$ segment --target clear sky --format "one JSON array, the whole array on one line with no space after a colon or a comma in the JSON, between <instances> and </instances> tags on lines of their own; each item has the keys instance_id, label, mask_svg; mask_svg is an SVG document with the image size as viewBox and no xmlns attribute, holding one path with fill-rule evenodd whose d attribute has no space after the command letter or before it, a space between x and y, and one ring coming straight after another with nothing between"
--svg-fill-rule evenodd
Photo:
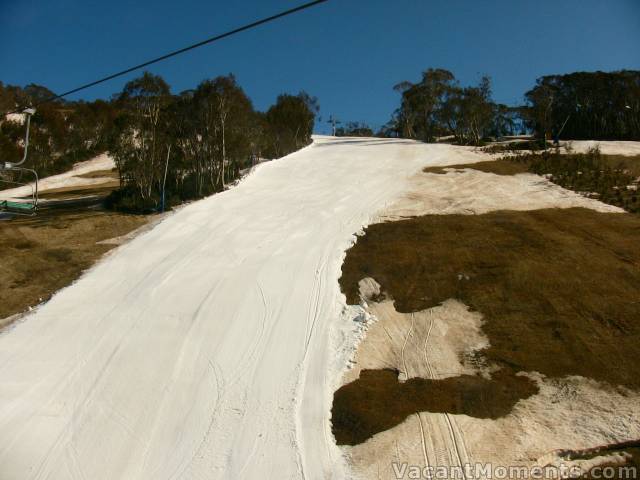
<instances>
[{"instance_id":1,"label":"clear sky","mask_svg":"<svg viewBox=\"0 0 640 480\"><path fill-rule=\"evenodd\" d=\"M597 70L640 69L640 0L330 0L327 4L188 53L148 68L166 79L175 93L196 86L202 79L232 72L260 110L268 107L279 93L305 90L319 98L324 119L332 113L342 120L366 121L376 127L388 120L399 99L392 86L402 80L418 81L421 71L433 66L450 69L464 84L475 83L483 73L493 77L495 100L516 105L538 77L547 74ZM0 81L11 84L39 83L59 92L243 24L301 4L304 0L247 0L236 2L217 0L109 0L0 0ZM86 91L71 98L106 98L119 90L133 74Z\"/></svg>"}]
</instances>

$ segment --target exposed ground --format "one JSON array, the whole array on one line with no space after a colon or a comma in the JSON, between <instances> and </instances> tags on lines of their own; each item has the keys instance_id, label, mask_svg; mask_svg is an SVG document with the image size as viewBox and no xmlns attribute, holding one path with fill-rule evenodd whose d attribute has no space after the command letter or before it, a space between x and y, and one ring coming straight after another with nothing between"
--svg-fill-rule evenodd
<instances>
[{"instance_id":1,"label":"exposed ground","mask_svg":"<svg viewBox=\"0 0 640 480\"><path fill-rule=\"evenodd\" d=\"M149 217L127 215L90 210L81 210L47 211L38 216L0 221L0 276L3 285L0 291L0 319L5 319L49 299L52 294L71 283L114 245L97 243L102 241L126 234L150 221ZM6 322L0 321L0 328Z\"/></svg>"},{"instance_id":2,"label":"exposed ground","mask_svg":"<svg viewBox=\"0 0 640 480\"><path fill-rule=\"evenodd\" d=\"M13 320L15 315L48 300L55 292L69 285L108 251L119 243L113 239L130 233L149 222L153 218L105 211L101 205L105 197L119 185L117 172L111 168L113 162L107 155L100 155L94 159L78 164L68 172L41 180L40 207L36 216L29 217L0 214L0 276L3 286L0 290L0 328L6 327ZM26 188L0 191L0 196L23 194Z\"/></svg>"},{"instance_id":3,"label":"exposed ground","mask_svg":"<svg viewBox=\"0 0 640 480\"><path fill-rule=\"evenodd\" d=\"M637 374L640 348L640 218L630 215L604 214L585 209L548 209L525 212L502 211L478 215L425 216L394 222L371 225L348 253L344 263L340 283L350 305L359 303L358 282L365 277L373 277L395 302L398 312L414 312L434 307L451 298L458 299L483 315L487 321L482 328L489 338L490 346L482 351L489 361L512 371L536 371L551 377L579 375L614 385L640 388L640 378Z\"/></svg>"},{"instance_id":4,"label":"exposed ground","mask_svg":"<svg viewBox=\"0 0 640 480\"><path fill-rule=\"evenodd\" d=\"M569 140L560 142L559 151L566 152L586 153L593 148L599 148L604 155L629 156L640 156L640 142L634 141L611 141ZM542 141L534 139L531 137L523 137L495 143L482 148L487 153L497 153L531 151L539 151L543 149L544 145ZM547 145L549 149L556 149L549 141Z\"/></svg>"},{"instance_id":5,"label":"exposed ground","mask_svg":"<svg viewBox=\"0 0 640 480\"><path fill-rule=\"evenodd\" d=\"M235 188L184 207L151 230L123 246L0 337L0 471L6 480L89 478L93 479L292 478L348 478L343 452L371 468L369 477L397 451L397 459L456 463L475 458L496 458L504 462L532 458L555 447L582 448L640 436L637 418L638 400L630 390L614 389L604 392L596 381L578 377L571 383L531 373L525 376L539 391L508 406L509 413L494 419L459 414L416 412L394 428L377 433L363 444L337 449L329 420L332 397L353 347L357 324L337 285L343 255L358 231L399 198L424 166L466 164L488 158L474 149L399 140L318 138L313 145L284 159L262 164ZM449 377L472 376L480 387L500 381L500 373L477 361L475 352L488 346L479 312L470 312L462 303L446 303L413 315L393 312L405 321L415 316L415 335L396 336L404 355L386 362L399 373L394 387L401 391L428 366L431 374L422 378L461 384ZM434 188L415 194L421 205L439 213L482 212L521 198L520 208L591 206L605 212L619 210L566 191L532 174L504 183L481 171L442 175L422 174ZM430 331L433 342L450 337L452 310L460 315L456 327L474 342L443 352L420 336ZM459 350L470 353L466 361L456 360ZM401 217L406 211L394 210L387 215ZM594 417L602 429L593 431ZM464 396L453 404L465 406Z\"/></svg>"},{"instance_id":6,"label":"exposed ground","mask_svg":"<svg viewBox=\"0 0 640 480\"><path fill-rule=\"evenodd\" d=\"M488 173L492 173L500 175L512 175L529 172L530 160L532 157L521 155L519 156L505 157L478 163L446 166L428 167L423 170L427 173L432 173L445 174L450 169L456 170L469 168ZM632 176L640 176L640 155L631 156L619 155L600 155L600 160L606 165L612 168L621 168L627 170Z\"/></svg>"},{"instance_id":7,"label":"exposed ground","mask_svg":"<svg viewBox=\"0 0 640 480\"><path fill-rule=\"evenodd\" d=\"M640 273L640 218L563 189L528 172L528 164L505 159L443 168L429 168L413 179L413 188L378 217L395 221L370 225L346 257L340 282L349 304L363 304L373 317L343 386L334 396L333 427L338 441L355 446L345 447L359 478L396 478L390 467L393 461L422 465L461 465L468 461L492 462L502 465L533 465L553 449L589 449L594 446L635 440L640 437L640 384L637 379L640 337ZM507 387L514 378L532 382L536 389L508 402L501 396L483 397L475 387L453 392L449 384L464 382L471 374L483 386L497 381ZM595 465L634 462L636 447L625 444L595 454L588 460L573 458L587 470ZM495 402L506 409L493 417L460 405ZM633 169L637 158L608 158L610 162L627 161ZM436 384L449 391L443 398L434 393ZM395 400L411 390L400 407ZM471 339L464 342L464 327ZM508 207L519 211L499 211Z\"/></svg>"},{"instance_id":8,"label":"exposed ground","mask_svg":"<svg viewBox=\"0 0 640 480\"><path fill-rule=\"evenodd\" d=\"M521 161L518 156L511 158L502 158L474 164L469 164L455 165L443 167L442 166L428 167L423 170L426 173L445 174L450 171L455 170L473 169L478 171L500 175L514 175L522 173L528 173L529 169L528 163Z\"/></svg>"},{"instance_id":9,"label":"exposed ground","mask_svg":"<svg viewBox=\"0 0 640 480\"><path fill-rule=\"evenodd\" d=\"M107 181L97 184L91 184L84 186L77 186L56 188L47 190L39 194L40 199L45 200L45 206L48 201L93 196L105 197L111 192L119 186L119 180L115 177L113 180Z\"/></svg>"}]
</instances>

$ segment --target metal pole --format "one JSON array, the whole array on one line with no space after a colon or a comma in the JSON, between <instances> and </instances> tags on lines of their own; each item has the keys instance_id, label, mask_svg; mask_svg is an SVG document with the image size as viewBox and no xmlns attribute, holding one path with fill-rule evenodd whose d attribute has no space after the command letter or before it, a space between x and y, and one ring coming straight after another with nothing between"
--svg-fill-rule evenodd
<instances>
[{"instance_id":1,"label":"metal pole","mask_svg":"<svg viewBox=\"0 0 640 480\"><path fill-rule=\"evenodd\" d=\"M8 168L17 167L25 163L27 158L29 143L30 121L32 115L35 114L35 109L31 108L26 108L23 112L26 116L26 123L27 121L25 140L25 145L24 152L22 160L16 163L6 162L3 168Z\"/></svg>"},{"instance_id":2,"label":"metal pole","mask_svg":"<svg viewBox=\"0 0 640 480\"><path fill-rule=\"evenodd\" d=\"M169 145L167 153L167 158L166 158L164 175L162 187L161 204L161 212L164 213L165 209L165 190L168 167L169 158L171 150L171 145Z\"/></svg>"}]
</instances>

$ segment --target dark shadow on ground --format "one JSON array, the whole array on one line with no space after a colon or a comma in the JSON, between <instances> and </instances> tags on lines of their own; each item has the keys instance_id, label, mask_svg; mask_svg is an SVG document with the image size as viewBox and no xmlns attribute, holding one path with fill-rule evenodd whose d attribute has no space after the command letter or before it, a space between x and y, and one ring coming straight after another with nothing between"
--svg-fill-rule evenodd
<instances>
[{"instance_id":1,"label":"dark shadow on ground","mask_svg":"<svg viewBox=\"0 0 640 480\"><path fill-rule=\"evenodd\" d=\"M490 380L477 376L466 375L437 380L413 378L403 383L398 383L398 372L393 370L363 370L358 380L344 386L335 393L332 414L332 426L334 435L338 444L356 445L365 441L375 434L389 429L401 423L411 414L422 411L463 414L479 418L498 418L508 414L517 401L537 393L538 389L528 377L499 374Z\"/></svg>"}]
</instances>

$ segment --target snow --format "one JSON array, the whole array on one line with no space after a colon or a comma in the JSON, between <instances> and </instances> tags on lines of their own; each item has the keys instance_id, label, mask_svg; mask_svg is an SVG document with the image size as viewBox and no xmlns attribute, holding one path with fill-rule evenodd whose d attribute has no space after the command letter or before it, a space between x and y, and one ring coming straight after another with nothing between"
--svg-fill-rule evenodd
<instances>
[{"instance_id":1,"label":"snow","mask_svg":"<svg viewBox=\"0 0 640 480\"><path fill-rule=\"evenodd\" d=\"M640 142L634 141L606 141L586 140L565 142L569 144L575 153L586 153L590 148L599 147L602 154L613 155L620 155L631 156L640 155Z\"/></svg>"},{"instance_id":2,"label":"snow","mask_svg":"<svg viewBox=\"0 0 640 480\"><path fill-rule=\"evenodd\" d=\"M21 113L10 113L5 115L5 120L11 122L17 123L21 125L25 124L25 114Z\"/></svg>"},{"instance_id":3,"label":"snow","mask_svg":"<svg viewBox=\"0 0 640 480\"><path fill-rule=\"evenodd\" d=\"M513 199L541 178L518 183L492 179L493 190L483 191L485 177L453 173L445 175L420 174L423 167L474 163L492 158L472 148L426 144L394 139L316 137L313 145L280 160L259 164L237 187L182 208L151 229L113 251L73 285L59 292L48 302L0 335L0 470L3 480L55 479L253 479L257 478L342 479L350 476L344 454L334 443L329 422L333 391L341 383L344 368L365 328L366 316L360 307L346 306L338 284L344 254L362 228L393 208L421 177L435 178L433 198L445 197L459 179L467 186L452 190L449 195L467 194L465 208L473 206L473 196L486 199L499 192ZM77 169L48 185L70 186ZM108 169L109 158L103 157L104 164L91 170ZM434 210L443 207L436 202L427 202Z\"/></svg>"},{"instance_id":4,"label":"snow","mask_svg":"<svg viewBox=\"0 0 640 480\"><path fill-rule=\"evenodd\" d=\"M462 363L460 358L470 358L471 354L489 346L488 340L481 330L484 321L482 315L477 312L470 312L467 306L456 300L450 299L435 308L410 314L396 312L393 300L384 300L380 302L369 302L366 307L372 321L367 328L366 336L360 343L353 366L344 375L342 383L350 383L358 378L362 370L369 369L397 368L399 372L399 380L403 381L414 377L443 379L467 374L472 375L478 373L478 366ZM446 370L434 372L425 365L424 348L424 340L428 338L429 361L440 366L446 366ZM489 376L489 368L481 372Z\"/></svg>"},{"instance_id":5,"label":"snow","mask_svg":"<svg viewBox=\"0 0 640 480\"><path fill-rule=\"evenodd\" d=\"M355 478L397 479L393 464L441 467L449 466L460 467L466 463L499 466L527 466L565 463L579 465L586 470L591 465L587 462L571 462L557 456L558 448L580 449L635 439L640 436L640 394L627 389L604 386L593 380L577 376L554 379L533 372L526 374L540 387L538 393L517 403L511 413L498 419L482 419L460 414L422 412L411 416L395 427L379 433L360 445L342 447L352 462ZM483 317L456 300L448 300L437 307L409 314L397 313L391 300L364 305L370 318L366 327L366 336L360 342L352 367L343 378L344 384L355 380L362 369L397 368L400 380L415 377L440 379L465 374L489 374L492 366L463 361L488 345L489 341L482 331ZM597 457L600 463L612 459L607 457Z\"/></svg>"},{"instance_id":6,"label":"snow","mask_svg":"<svg viewBox=\"0 0 640 480\"><path fill-rule=\"evenodd\" d=\"M38 188L40 193L50 190L65 188L75 188L101 184L113 180L112 178L104 177L84 178L78 176L98 171L104 171L111 170L116 167L113 158L107 154L101 154L94 158L87 161L76 163L72 169L64 173L40 179L38 183ZM33 187L29 185L10 189L0 190L0 199L7 199L31 196Z\"/></svg>"},{"instance_id":7,"label":"snow","mask_svg":"<svg viewBox=\"0 0 640 480\"><path fill-rule=\"evenodd\" d=\"M490 344L481 329L483 319L480 313L470 311L467 306L456 300L448 300L439 306L418 312L405 314L396 311L392 300L364 304L373 321L368 324L366 337L360 342L353 367L344 376L343 383L355 380L363 369L397 368L400 381L416 377L439 379L477 373L490 374L486 367L479 369L477 364L460 361ZM406 462L410 465L441 467L450 466L459 467L474 460L472 453L477 447L466 440L466 430L461 429L459 420L467 416L442 413L421 412L410 416L398 426L377 434L362 444L342 447L351 460L356 478L368 479L373 478L386 479L397 478L392 465ZM368 301L366 291L361 288L361 295ZM376 281L370 278L368 284Z\"/></svg>"},{"instance_id":8,"label":"snow","mask_svg":"<svg viewBox=\"0 0 640 480\"><path fill-rule=\"evenodd\" d=\"M623 209L596 200L565 189L540 176L527 173L512 175L500 175L467 168L462 170L448 169L446 174L440 174L419 172L411 180L409 189L394 203L378 214L377 221L395 220L399 218L431 214L479 214L504 209L522 211L547 208L567 208L578 207L589 208L600 212L623 213Z\"/></svg>"},{"instance_id":9,"label":"snow","mask_svg":"<svg viewBox=\"0 0 640 480\"><path fill-rule=\"evenodd\" d=\"M640 395L634 392L611 389L583 377L571 377L560 380L550 379L536 373L527 373L540 389L539 393L518 403L511 414L496 420L474 418L464 415L423 412L413 415L395 427L377 434L362 444L343 448L352 465L355 478L399 479L393 468L394 462L420 466L459 466L468 463L532 466L558 447L580 448L637 438L640 434ZM492 366L461 362L489 344L482 330L483 317L454 299L434 308L410 314L402 314L395 310L393 301L366 302L381 290L375 279L367 278L360 281L360 292L364 300L356 314L365 321L354 326L355 350L341 384L356 380L363 369L397 368L400 380L413 377L444 378L465 374L490 374ZM403 194L378 212L373 222L392 221L407 217L432 214L480 214L503 209L522 211L537 209L583 207L597 211L623 214L624 210L574 193L533 174L499 175L466 168L446 170L446 174L419 172L412 176ZM460 153L453 149L451 157Z\"/></svg>"},{"instance_id":10,"label":"snow","mask_svg":"<svg viewBox=\"0 0 640 480\"><path fill-rule=\"evenodd\" d=\"M487 158L471 149L398 140L318 138L312 146L282 159L261 164L235 188L183 208L111 254L80 279L0 336L0 468L3 480L54 479L140 479L345 478L343 453L335 446L329 424L332 395L351 347L352 336L340 325L348 311L338 285L342 260L356 233L409 185L409 178L424 166L467 163Z\"/></svg>"}]
</instances>

